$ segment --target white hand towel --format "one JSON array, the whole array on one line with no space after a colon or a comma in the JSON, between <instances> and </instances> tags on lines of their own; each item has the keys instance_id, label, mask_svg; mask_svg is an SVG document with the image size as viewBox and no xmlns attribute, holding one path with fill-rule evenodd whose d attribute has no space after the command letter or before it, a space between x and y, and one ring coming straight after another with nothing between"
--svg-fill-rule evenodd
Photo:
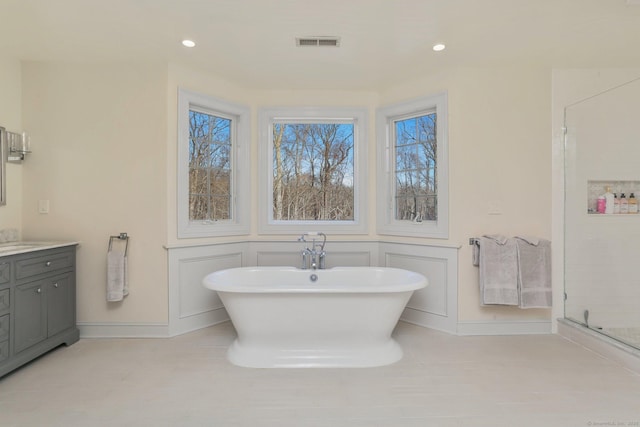
<instances>
[{"instance_id":1,"label":"white hand towel","mask_svg":"<svg viewBox=\"0 0 640 427\"><path fill-rule=\"evenodd\" d=\"M122 301L124 297L129 293L127 273L127 258L122 252L110 251L107 254L107 302L113 302Z\"/></svg>"},{"instance_id":2,"label":"white hand towel","mask_svg":"<svg viewBox=\"0 0 640 427\"><path fill-rule=\"evenodd\" d=\"M551 267L551 245L548 240L540 239L536 246L522 239L516 239L517 243L518 263L519 267L518 274L518 286L520 295L519 304L520 308L548 308L552 306Z\"/></svg>"},{"instance_id":3,"label":"white hand towel","mask_svg":"<svg viewBox=\"0 0 640 427\"><path fill-rule=\"evenodd\" d=\"M482 305L498 304L503 305L513 305L517 306L519 301L518 294L518 267L516 243L514 239L496 239L495 236L485 236L480 238L479 249L479 280ZM501 245L499 241L505 241Z\"/></svg>"}]
</instances>

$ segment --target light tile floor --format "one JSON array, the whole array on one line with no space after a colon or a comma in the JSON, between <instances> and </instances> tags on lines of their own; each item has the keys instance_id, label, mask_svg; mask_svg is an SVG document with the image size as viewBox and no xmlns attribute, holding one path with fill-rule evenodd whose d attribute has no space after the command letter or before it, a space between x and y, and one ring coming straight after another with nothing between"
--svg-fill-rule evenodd
<instances>
[{"instance_id":1,"label":"light tile floor","mask_svg":"<svg viewBox=\"0 0 640 427\"><path fill-rule=\"evenodd\" d=\"M397 363L386 367L354 369L255 369L235 367L225 360L225 351L236 335L229 322L170 339L84 339L70 347L61 347L0 380L0 426L217 426L295 427L318 426L394 426L481 426L640 426L640 376L557 335L460 337L404 323L397 325L395 336L405 350L405 357Z\"/></svg>"}]
</instances>

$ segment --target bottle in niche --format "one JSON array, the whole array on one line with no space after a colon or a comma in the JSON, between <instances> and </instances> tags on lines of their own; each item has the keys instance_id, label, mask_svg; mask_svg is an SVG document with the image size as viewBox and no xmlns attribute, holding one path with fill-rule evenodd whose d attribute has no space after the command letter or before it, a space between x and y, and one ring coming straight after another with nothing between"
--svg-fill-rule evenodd
<instances>
[{"instance_id":1,"label":"bottle in niche","mask_svg":"<svg viewBox=\"0 0 640 427\"><path fill-rule=\"evenodd\" d=\"M604 195L605 199L605 214L613 214L614 206L614 195L611 191L610 187L607 187Z\"/></svg>"},{"instance_id":2,"label":"bottle in niche","mask_svg":"<svg viewBox=\"0 0 640 427\"><path fill-rule=\"evenodd\" d=\"M624 193L621 193L620 202L620 214L627 214L629 213L628 206L628 201L626 198Z\"/></svg>"},{"instance_id":3,"label":"bottle in niche","mask_svg":"<svg viewBox=\"0 0 640 427\"><path fill-rule=\"evenodd\" d=\"M606 200L604 195L602 195L598 197L597 201L597 205L596 212L599 214L604 214L606 210Z\"/></svg>"},{"instance_id":4,"label":"bottle in niche","mask_svg":"<svg viewBox=\"0 0 640 427\"><path fill-rule=\"evenodd\" d=\"M618 198L617 193L613 193L614 195L614 201L613 210L613 214L620 214L620 198Z\"/></svg>"},{"instance_id":5,"label":"bottle in niche","mask_svg":"<svg viewBox=\"0 0 640 427\"><path fill-rule=\"evenodd\" d=\"M630 195L628 202L628 213L631 214L637 214L638 212L638 201L635 197L633 191Z\"/></svg>"}]
</instances>

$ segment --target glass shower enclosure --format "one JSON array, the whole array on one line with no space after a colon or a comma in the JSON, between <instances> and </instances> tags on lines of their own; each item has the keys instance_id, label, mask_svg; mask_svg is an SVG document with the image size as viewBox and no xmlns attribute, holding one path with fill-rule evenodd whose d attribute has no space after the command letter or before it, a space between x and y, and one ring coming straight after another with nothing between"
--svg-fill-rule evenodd
<instances>
[{"instance_id":1,"label":"glass shower enclosure","mask_svg":"<svg viewBox=\"0 0 640 427\"><path fill-rule=\"evenodd\" d=\"M565 288L565 317L635 348L640 348L640 248L640 213L635 213L640 191L640 78L565 107L565 228L564 280ZM608 190L616 196L612 208L616 213L602 213L602 198Z\"/></svg>"}]
</instances>

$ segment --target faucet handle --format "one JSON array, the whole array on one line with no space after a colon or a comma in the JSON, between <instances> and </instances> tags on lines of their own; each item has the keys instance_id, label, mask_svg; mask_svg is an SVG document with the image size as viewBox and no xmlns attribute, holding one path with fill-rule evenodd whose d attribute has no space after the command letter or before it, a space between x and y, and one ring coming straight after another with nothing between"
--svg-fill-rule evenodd
<instances>
[{"instance_id":1,"label":"faucet handle","mask_svg":"<svg viewBox=\"0 0 640 427\"><path fill-rule=\"evenodd\" d=\"M326 257L326 252L322 250L318 254L318 268L321 269L325 269L326 265L325 261Z\"/></svg>"}]
</instances>

